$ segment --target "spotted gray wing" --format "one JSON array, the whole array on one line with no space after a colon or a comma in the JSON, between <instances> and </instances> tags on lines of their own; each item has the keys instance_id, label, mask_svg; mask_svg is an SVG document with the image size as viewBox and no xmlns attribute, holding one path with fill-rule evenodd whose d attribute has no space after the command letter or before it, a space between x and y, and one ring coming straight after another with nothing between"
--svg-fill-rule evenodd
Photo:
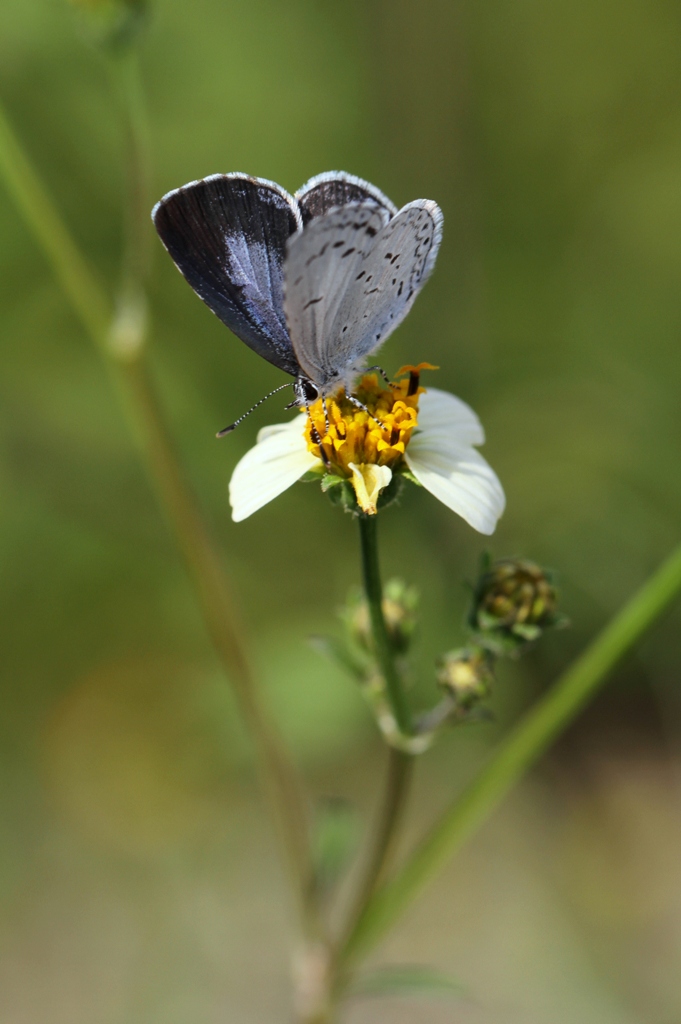
<instances>
[{"instance_id":1,"label":"spotted gray wing","mask_svg":"<svg viewBox=\"0 0 681 1024\"><path fill-rule=\"evenodd\" d=\"M285 266L285 307L294 349L302 367L314 361L317 377L310 375L315 382L323 384L353 374L365 356L377 348L405 317L434 266L442 234L442 212L432 200L418 200L407 205L375 233L376 213L366 224L372 231L358 231L359 243L346 238L349 221L358 220L351 205L311 221L302 234L291 239ZM369 205L361 204L356 210L369 219ZM314 275L307 281L304 274L308 266L314 267ZM326 242L337 233L344 245ZM349 257L344 256L352 245L354 250Z\"/></svg>"},{"instance_id":2,"label":"spotted gray wing","mask_svg":"<svg viewBox=\"0 0 681 1024\"><path fill-rule=\"evenodd\" d=\"M323 215L333 208L353 202L372 201L387 211L391 218L397 213L397 207L377 187L360 178L342 171L332 171L320 174L312 178L296 192L294 198L298 201L304 225L307 225L312 219Z\"/></svg>"},{"instance_id":3,"label":"spotted gray wing","mask_svg":"<svg viewBox=\"0 0 681 1024\"><path fill-rule=\"evenodd\" d=\"M283 370L295 376L299 369L288 332L283 306L283 266L288 238L303 228L296 201L275 183L241 174L212 175L168 193L153 209L152 217L159 235L175 264L193 289L226 326L255 352Z\"/></svg>"},{"instance_id":4,"label":"spotted gray wing","mask_svg":"<svg viewBox=\"0 0 681 1024\"><path fill-rule=\"evenodd\" d=\"M402 208L377 236L370 252L364 257L360 271L345 294L327 336L332 347L334 337L339 339L336 349L338 360L351 365L353 359L360 360L381 345L406 316L434 267L442 236L443 214L433 200L416 200Z\"/></svg>"},{"instance_id":5,"label":"spotted gray wing","mask_svg":"<svg viewBox=\"0 0 681 1024\"><path fill-rule=\"evenodd\" d=\"M294 351L304 373L316 384L322 388L343 370L343 359L339 359L340 341L334 332L340 306L359 275L364 261L388 223L389 214L383 207L372 201L346 204L310 221L303 231L289 240L284 270L284 307Z\"/></svg>"}]
</instances>

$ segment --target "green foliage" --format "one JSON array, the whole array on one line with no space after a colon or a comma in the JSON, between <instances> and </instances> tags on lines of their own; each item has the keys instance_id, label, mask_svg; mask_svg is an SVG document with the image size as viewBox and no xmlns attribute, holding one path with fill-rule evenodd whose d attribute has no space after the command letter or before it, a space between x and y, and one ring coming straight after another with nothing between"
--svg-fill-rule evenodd
<instances>
[{"instance_id":1,"label":"green foliage","mask_svg":"<svg viewBox=\"0 0 681 1024\"><path fill-rule=\"evenodd\" d=\"M465 990L460 982L439 971L428 967L413 965L396 965L379 968L358 976L349 990L350 995L366 997L411 996L460 997Z\"/></svg>"},{"instance_id":2,"label":"green foliage","mask_svg":"<svg viewBox=\"0 0 681 1024\"><path fill-rule=\"evenodd\" d=\"M342 875L357 847L360 833L359 822L356 810L344 800L334 798L326 800L318 806L314 822L313 841L313 863L315 875L315 883L320 893L325 894L329 892Z\"/></svg>"}]
</instances>

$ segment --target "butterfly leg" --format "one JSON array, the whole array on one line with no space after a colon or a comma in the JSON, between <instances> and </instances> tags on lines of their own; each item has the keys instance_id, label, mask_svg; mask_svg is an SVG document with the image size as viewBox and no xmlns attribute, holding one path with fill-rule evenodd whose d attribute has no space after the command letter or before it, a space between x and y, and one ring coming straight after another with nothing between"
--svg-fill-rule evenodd
<instances>
[{"instance_id":1,"label":"butterfly leg","mask_svg":"<svg viewBox=\"0 0 681 1024\"><path fill-rule=\"evenodd\" d=\"M377 365L366 367L366 372L371 371L378 371L386 383L389 384L391 383L390 379L383 369L383 368Z\"/></svg>"},{"instance_id":2,"label":"butterfly leg","mask_svg":"<svg viewBox=\"0 0 681 1024\"><path fill-rule=\"evenodd\" d=\"M346 399L352 404L363 411L383 429L387 429L386 425L372 413L370 411L367 407L354 396L346 393Z\"/></svg>"},{"instance_id":3,"label":"butterfly leg","mask_svg":"<svg viewBox=\"0 0 681 1024\"><path fill-rule=\"evenodd\" d=\"M327 407L325 398L322 398L322 404L325 420L325 429L327 434L329 433L330 427Z\"/></svg>"},{"instance_id":4,"label":"butterfly leg","mask_svg":"<svg viewBox=\"0 0 681 1024\"><path fill-rule=\"evenodd\" d=\"M320 457L327 471L331 468L330 462L322 446L322 440L311 416L309 406L306 405L305 407L310 423L310 436L314 444L318 446Z\"/></svg>"}]
</instances>

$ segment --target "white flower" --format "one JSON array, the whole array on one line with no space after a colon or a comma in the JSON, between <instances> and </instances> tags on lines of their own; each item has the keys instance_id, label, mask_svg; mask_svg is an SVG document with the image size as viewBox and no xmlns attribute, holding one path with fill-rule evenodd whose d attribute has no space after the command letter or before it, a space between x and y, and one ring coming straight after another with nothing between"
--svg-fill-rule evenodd
<instances>
[{"instance_id":1,"label":"white flower","mask_svg":"<svg viewBox=\"0 0 681 1024\"><path fill-rule=\"evenodd\" d=\"M430 388L419 396L418 424L403 453L405 466L425 488L480 533L492 534L505 506L504 493L497 476L475 447L484 443L483 429L474 411L460 399L443 391ZM309 471L322 468L319 457L310 450L305 434L308 421L307 414L299 414L290 422L264 428L258 434L257 443L240 461L234 471L229 487L233 521L241 521L275 498ZM392 474L388 467L368 464L356 466L351 467L357 497L365 511L373 513L378 494L390 481Z\"/></svg>"},{"instance_id":2,"label":"white flower","mask_svg":"<svg viewBox=\"0 0 681 1024\"><path fill-rule=\"evenodd\" d=\"M421 397L419 407L419 428L409 443L404 458L412 473L425 488L479 532L487 535L492 534L505 507L505 497L500 481L490 466L474 446L483 444L485 440L484 430L475 412L465 403L453 395L436 389L429 389Z\"/></svg>"}]
</instances>

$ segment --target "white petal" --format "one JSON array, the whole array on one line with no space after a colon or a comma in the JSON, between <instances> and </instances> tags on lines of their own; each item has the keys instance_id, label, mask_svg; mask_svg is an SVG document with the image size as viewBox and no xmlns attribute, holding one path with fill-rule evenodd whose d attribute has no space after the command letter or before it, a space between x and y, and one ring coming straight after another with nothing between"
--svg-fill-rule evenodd
<instances>
[{"instance_id":1,"label":"white petal","mask_svg":"<svg viewBox=\"0 0 681 1024\"><path fill-rule=\"evenodd\" d=\"M232 518L236 523L243 520L276 497L297 481L309 470L319 466L319 460L308 451L304 435L307 415L303 414L288 423L265 427L259 432L256 445L245 454L235 468L229 486L230 501L232 508Z\"/></svg>"},{"instance_id":2,"label":"white petal","mask_svg":"<svg viewBox=\"0 0 681 1024\"><path fill-rule=\"evenodd\" d=\"M450 439L461 444L479 445L484 443L485 438L482 426L475 412L463 401L451 394L437 389L429 388L419 397L418 431L432 434L444 434Z\"/></svg>"},{"instance_id":3,"label":"white petal","mask_svg":"<svg viewBox=\"0 0 681 1024\"><path fill-rule=\"evenodd\" d=\"M484 534L492 534L505 506L505 496L498 478L486 461L472 446L464 444L457 445L450 440L445 444L438 435L430 435L425 431L413 436L407 448L405 459L409 468L422 485L449 508L461 516L475 529Z\"/></svg>"}]
</instances>

